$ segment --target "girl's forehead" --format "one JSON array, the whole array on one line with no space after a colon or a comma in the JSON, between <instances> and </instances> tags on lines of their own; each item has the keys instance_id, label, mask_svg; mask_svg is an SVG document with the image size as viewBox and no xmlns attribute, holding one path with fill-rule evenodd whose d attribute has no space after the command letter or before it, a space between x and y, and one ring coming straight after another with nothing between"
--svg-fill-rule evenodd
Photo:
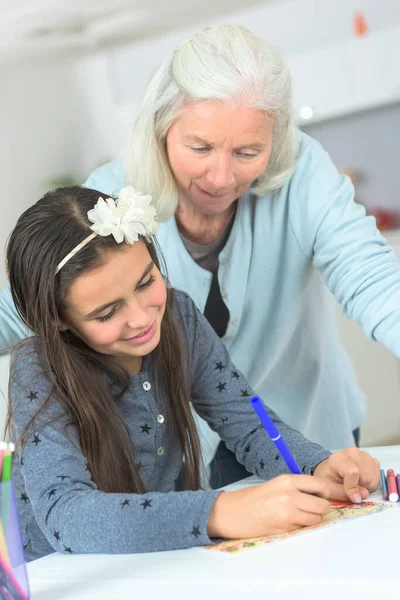
<instances>
[{"instance_id":1,"label":"girl's forehead","mask_svg":"<svg viewBox=\"0 0 400 600\"><path fill-rule=\"evenodd\" d=\"M140 240L131 245L123 243L120 248L104 252L99 266L79 276L72 282L67 295L67 306L81 313L88 311L88 307L95 305L100 305L124 294L127 289L139 282L152 260L145 242Z\"/></svg>"}]
</instances>

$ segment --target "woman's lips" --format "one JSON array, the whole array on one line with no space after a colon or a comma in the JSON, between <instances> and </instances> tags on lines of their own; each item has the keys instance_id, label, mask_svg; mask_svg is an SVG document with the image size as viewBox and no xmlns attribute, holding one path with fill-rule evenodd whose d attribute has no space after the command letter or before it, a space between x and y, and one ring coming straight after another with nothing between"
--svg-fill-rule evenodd
<instances>
[{"instance_id":1,"label":"woman's lips","mask_svg":"<svg viewBox=\"0 0 400 600\"><path fill-rule=\"evenodd\" d=\"M227 195L230 191L231 190L227 190L222 193L214 194L205 190L197 184L195 184L197 187L199 191L208 196L214 198L221 198Z\"/></svg>"},{"instance_id":2,"label":"woman's lips","mask_svg":"<svg viewBox=\"0 0 400 600\"><path fill-rule=\"evenodd\" d=\"M156 330L157 324L156 320L154 320L151 326L145 330L140 334L131 338L124 339L123 341L133 345L139 345L147 342L151 340L155 334Z\"/></svg>"}]
</instances>

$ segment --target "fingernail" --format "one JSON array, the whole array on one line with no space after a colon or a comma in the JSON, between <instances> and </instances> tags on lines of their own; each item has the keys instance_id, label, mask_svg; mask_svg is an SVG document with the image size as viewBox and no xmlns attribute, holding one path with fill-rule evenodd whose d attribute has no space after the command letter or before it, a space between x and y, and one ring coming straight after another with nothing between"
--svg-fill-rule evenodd
<instances>
[{"instance_id":1,"label":"fingernail","mask_svg":"<svg viewBox=\"0 0 400 600\"><path fill-rule=\"evenodd\" d=\"M361 503L362 501L362 499L360 493L356 493L352 495L352 499L354 503Z\"/></svg>"}]
</instances>

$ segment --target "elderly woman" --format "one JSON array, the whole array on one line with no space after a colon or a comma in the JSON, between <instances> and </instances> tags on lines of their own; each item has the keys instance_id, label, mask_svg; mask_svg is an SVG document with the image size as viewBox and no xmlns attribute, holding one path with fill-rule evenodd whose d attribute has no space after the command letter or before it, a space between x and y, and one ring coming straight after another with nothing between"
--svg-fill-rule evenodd
<instances>
[{"instance_id":1,"label":"elderly woman","mask_svg":"<svg viewBox=\"0 0 400 600\"><path fill-rule=\"evenodd\" d=\"M331 291L341 305L345 315L360 323L369 337L380 341L400 356L400 268L392 252L376 228L375 222L353 200L353 188L349 179L339 174L321 145L294 127L290 78L287 67L277 50L239 26L217 26L202 31L180 45L161 65L148 84L135 124L124 166L117 160L94 171L85 184L112 196L127 183L153 196L162 224L158 238L164 253L172 285L187 292L206 316L253 387L282 419L311 439L333 449L354 444L354 436L365 416L365 399L359 389L352 366L340 343ZM14 342L23 334L6 289L2 296L1 322L2 346ZM221 363L214 364L220 376L215 396L238 374ZM213 474L214 486L245 474L226 466L227 478ZM226 450L220 446L217 456L230 460ZM203 432L203 439L208 439L210 453L214 452L213 440ZM244 400L249 391L242 389Z\"/></svg>"}]
</instances>

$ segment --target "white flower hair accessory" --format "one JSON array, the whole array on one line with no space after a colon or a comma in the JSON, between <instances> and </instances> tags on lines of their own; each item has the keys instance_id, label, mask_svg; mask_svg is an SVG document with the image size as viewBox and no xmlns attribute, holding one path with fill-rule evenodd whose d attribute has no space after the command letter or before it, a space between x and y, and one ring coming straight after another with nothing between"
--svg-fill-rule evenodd
<instances>
[{"instance_id":1,"label":"white flower hair accessory","mask_svg":"<svg viewBox=\"0 0 400 600\"><path fill-rule=\"evenodd\" d=\"M133 187L129 186L121 189L117 199L99 197L98 201L93 209L89 210L87 214L88 218L93 224L90 228L94 231L75 247L58 265L56 271L56 275L68 261L97 235L104 236L112 235L117 243L125 242L132 245L139 239L139 235L144 236L147 241L151 241L151 237L157 232L156 209L151 203L153 198L149 195L143 195L135 191Z\"/></svg>"},{"instance_id":2,"label":"white flower hair accessory","mask_svg":"<svg viewBox=\"0 0 400 600\"><path fill-rule=\"evenodd\" d=\"M150 240L151 236L157 232L156 211L155 207L151 203L153 198L149 195L142 195L136 192L133 187L129 186L121 189L117 200L110 198L104 199L100 197L94 208L87 213L89 219L93 224L90 228L101 236L107 236L112 234L116 242L120 243L124 241L129 244L132 244L138 240L139 234Z\"/></svg>"}]
</instances>

